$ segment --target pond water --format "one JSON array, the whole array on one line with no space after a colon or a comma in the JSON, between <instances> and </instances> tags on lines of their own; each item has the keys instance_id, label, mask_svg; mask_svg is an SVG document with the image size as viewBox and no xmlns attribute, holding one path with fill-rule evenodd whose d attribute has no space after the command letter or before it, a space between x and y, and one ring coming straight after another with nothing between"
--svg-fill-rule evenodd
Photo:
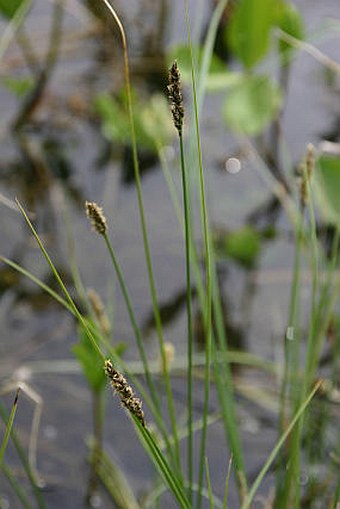
<instances>
[{"instance_id":1,"label":"pond water","mask_svg":"<svg viewBox=\"0 0 340 509\"><path fill-rule=\"evenodd\" d=\"M16 196L34 218L35 224L58 268L71 285L70 260L73 249L84 285L97 291L107 303L113 326L113 341L127 343L126 359L136 360L137 352L123 299L116 282L104 244L91 231L84 212L84 200L95 201L103 205L109 224L109 231L130 290L138 321L148 329L147 346L150 357L157 359L157 339L150 315L152 311L139 224L137 196L133 182L127 184L122 151L112 152L103 137L98 120L91 117L91 101L95 94L117 87L122 83L122 57L115 38L112 58L81 3L68 1L63 21L62 45L58 61L31 123L15 133L10 128L22 104L7 88L0 86L1 123L0 180L0 254L14 260L47 282L51 282L50 273L13 201ZM38 467L47 483L44 494L48 508L82 508L88 474L86 437L91 434L91 395L70 349L78 339L74 320L30 282L0 265L0 384L4 385L19 367L29 384L43 400L43 406L38 451ZM282 361L282 342L286 326L294 248L290 226L283 212L278 211L276 238L262 242L260 254L254 268L244 269L230 259L219 260L219 276L225 306L226 326L233 344L267 360ZM208 95L205 101L202 116L202 137L210 219L217 231L228 232L242 227L246 221L271 195L253 159L242 155L240 171L234 174L225 172L224 165L228 157L239 154L239 140L227 131L220 116L221 95ZM184 292L185 262L182 238L167 185L158 163L154 161L143 175L142 187L159 301L168 312L164 330L165 340L173 342L177 358L186 356L186 324ZM325 69L307 53L297 53L293 61L283 119L282 129L291 161L296 164L303 155L307 142L317 144L331 134L339 141L339 93L327 86ZM250 479L254 478L276 439L276 414L271 401L255 402L249 388L254 384L260 389L273 382L267 374L245 368L239 371L239 414ZM142 45L164 51L171 45L185 40L185 25L181 1L173 2L166 15L164 49L159 39L156 2L133 2L126 13L123 7L124 2L116 2L124 13L134 69L133 79L143 88L148 75L140 72L148 58L160 56L141 52ZM152 467L134 436L134 432L115 402L113 409L108 405L105 429L105 449L125 471L136 494L143 495L152 487ZM211 426L209 438L209 465L217 495L222 496L229 455L221 424ZM51 4L36 0L25 27L38 55L44 55L51 21ZM329 19L340 18L339 2L335 0L321 2L302 0L296 3L303 13L307 34L316 32ZM0 63L1 77L28 75L19 46L13 43ZM33 411L32 402L22 394L16 418L16 427L23 444L27 446ZM336 60L339 55L339 35L323 29L316 37L317 48ZM16 507L16 501L3 476L0 480L0 507ZM203 25L209 11L208 1L190 4L192 17L201 15ZM185 388L179 377L173 384L180 411L185 412ZM170 146L166 153L170 167L177 164L176 150ZM114 507L104 494L97 507ZM268 494L271 479L269 475L260 492ZM199 412L201 387L197 381L196 404ZM236 507L236 496L232 487L230 498L231 507ZM306 272L305 299L309 299L309 278ZM264 214L260 219L271 226L273 217ZM15 452L9 447L8 458L16 465ZM216 396L212 393L211 410L218 408ZM12 392L2 400L9 406L13 397ZM179 172L174 172L175 185L180 188ZM20 481L25 475L15 466Z\"/></svg>"}]
</instances>

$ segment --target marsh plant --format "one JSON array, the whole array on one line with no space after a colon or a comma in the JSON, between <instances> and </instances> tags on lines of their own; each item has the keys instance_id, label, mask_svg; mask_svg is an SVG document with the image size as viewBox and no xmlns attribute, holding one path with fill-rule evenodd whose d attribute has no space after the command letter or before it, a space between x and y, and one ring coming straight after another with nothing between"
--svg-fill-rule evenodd
<instances>
[{"instance_id":1,"label":"marsh plant","mask_svg":"<svg viewBox=\"0 0 340 509\"><path fill-rule=\"evenodd\" d=\"M196 73L196 56L191 40L190 23L186 1L185 7L192 103L187 89L185 106L179 62L174 61L169 69L168 82L163 84L168 93L169 112L178 141L182 207L176 200L184 240L186 281L186 358L182 371L182 380L186 387L186 414L179 420L168 347L164 337L151 254L140 176L127 44L124 28L115 10L107 0L102 0L118 27L123 45L126 107L128 117L140 222L150 292L158 341L160 364L157 370L146 352L143 334L134 309L127 284L111 239L115 224L99 204L88 200L84 207L94 233L106 247L125 302L142 365L143 381L124 360L123 349L110 344L110 324L103 304L93 292L84 297L88 312L79 309L23 207L17 204L58 284L60 292L56 292L12 261L2 258L4 262L33 280L65 307L78 320L80 342L73 348L94 396L95 427L89 499L97 486L93 479L97 476L103 480L104 465L109 464L101 431L104 411L101 397L108 382L135 429L138 438L155 466L157 474L157 488L150 498L155 507L162 507L162 497L169 490L179 508L228 507L229 486L238 493L238 507L249 509L267 474L275 472L272 490L265 495L267 507L278 509L310 507L338 508L339 499L339 436L333 450L321 454L314 446L327 427L327 405L336 404L336 386L339 349L339 338L334 339L332 371L320 378L319 361L328 332L334 325L339 285L337 275L339 244L339 215L333 223L332 245L329 253L325 253L318 239L314 195L315 173L326 166L317 160L313 147L309 146L299 168L297 191L293 193L262 164L266 179L291 221L295 238L295 251L289 313L283 344L284 356L283 365L270 365L272 380L277 382L278 435L271 452L252 480L247 469L247 454L242 439L234 381L231 366L235 362L263 367L265 362L247 354L230 349L224 325L212 229L209 221L200 130L200 107L212 53L211 41L216 35L217 26L227 2L218 2L209 30L199 74ZM265 80L252 73L253 67L267 50L268 19L261 34L262 45L250 51L242 42L243 18L254 2L243 0L237 4L231 32L231 42L249 74L249 81L243 76L233 94L236 98L250 87L260 88L271 100L271 110L279 111L277 91ZM214 477L210 475L208 449L209 425L217 420L222 423L226 441L226 469L224 495L221 500L214 492ZM14 427L18 393L9 417L3 419L7 423L0 453L0 466L24 506L33 507L5 464L5 450ZM312 287L307 328L304 339L300 313L302 269L307 260L310 269ZM196 287L204 334L204 353L198 355L194 348L192 287ZM120 485L125 486L120 495L120 507L143 508L124 479L120 478ZM194 390L197 375L203 380L201 415L194 411ZM281 10L299 35L300 29L294 8L283 10L287 2L280 2ZM24 454L23 459L40 508L44 503ZM200 215L200 242L194 232L193 201L198 204ZM225 115L239 129L244 119L238 117L229 102ZM211 416L209 404L212 390L218 394L219 411ZM301 475L307 468L313 473L306 489L301 486ZM118 479L112 463L106 470L104 482L109 485L109 472ZM281 59L286 60L291 50L281 41ZM319 462L326 462L326 475L319 477L318 468ZM313 426L316 416L324 423L318 430ZM106 424L113 420L111 409L107 407ZM245 134L257 134L258 124L251 133L249 124ZM267 119L258 119L262 128ZM190 140L186 132L191 128ZM327 188L324 195L329 199Z\"/></svg>"}]
</instances>

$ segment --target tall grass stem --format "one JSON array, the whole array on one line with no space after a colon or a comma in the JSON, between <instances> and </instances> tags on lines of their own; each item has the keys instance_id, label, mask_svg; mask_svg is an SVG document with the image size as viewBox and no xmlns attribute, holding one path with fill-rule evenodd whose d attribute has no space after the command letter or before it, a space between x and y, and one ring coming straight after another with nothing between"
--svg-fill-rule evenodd
<instances>
[{"instance_id":1,"label":"tall grass stem","mask_svg":"<svg viewBox=\"0 0 340 509\"><path fill-rule=\"evenodd\" d=\"M314 387L308 396L303 402L294 416L289 425L278 441L262 467L260 472L251 487L248 494L245 499L240 509L249 509L252 501L263 479L276 457L279 451L289 435L299 421L303 415L312 399L324 381L321 380L316 383Z\"/></svg>"},{"instance_id":2,"label":"tall grass stem","mask_svg":"<svg viewBox=\"0 0 340 509\"><path fill-rule=\"evenodd\" d=\"M187 0L184 0L185 11L188 43L190 51L191 69L194 111L199 172L200 204L204 244L206 279L205 314L204 322L205 324L205 353L206 355L205 364L204 403L203 418L203 424L199 460L199 476L198 483L199 487L197 501L197 509L201 508L204 468L206 445L208 410L210 387L211 344L212 340L212 307L211 274L210 243L209 235L208 216L206 202L201 143L199 125L196 83L195 68L195 64L194 60Z\"/></svg>"},{"instance_id":3,"label":"tall grass stem","mask_svg":"<svg viewBox=\"0 0 340 509\"><path fill-rule=\"evenodd\" d=\"M181 471L180 460L180 456L176 418L172 389L168 369L166 356L159 308L154 278L145 216L142 193L139 168L136 137L133 114L129 64L127 41L124 28L115 10L108 0L102 0L113 17L119 29L121 35L123 48L125 81L126 87L128 115L129 115L131 140L135 181L136 185L139 210L144 247L151 295L159 343L160 352L162 361L167 398L169 414L174 441L176 464L178 470Z\"/></svg>"}]
</instances>

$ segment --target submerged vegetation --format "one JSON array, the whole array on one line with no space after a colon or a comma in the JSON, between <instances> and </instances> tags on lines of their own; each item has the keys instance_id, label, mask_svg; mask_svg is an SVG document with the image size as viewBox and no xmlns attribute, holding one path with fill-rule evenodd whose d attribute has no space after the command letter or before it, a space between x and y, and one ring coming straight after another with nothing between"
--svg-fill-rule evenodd
<instances>
[{"instance_id":1,"label":"submerged vegetation","mask_svg":"<svg viewBox=\"0 0 340 509\"><path fill-rule=\"evenodd\" d=\"M92 249L83 249L88 269L85 277L75 251L78 224L73 231L68 208L63 204L69 263L66 275L59 264L59 246L52 241L57 229L48 236L32 209L38 198L14 200L0 192L0 205L18 210L48 269L46 278L36 251L27 267L21 254L7 257L2 245L0 283L3 296L12 294L23 276L39 290L67 311L77 324L72 350L76 362L59 364L54 357L36 360L5 372L6 358L1 359L0 374L8 377L0 392L8 392L14 401L1 401L0 456L0 507L53 508L39 460L42 399L30 385L28 373L52 373L53 363L61 377L69 367L82 374L92 395L93 436L88 442L88 482L80 487L87 505L135 509L165 507L209 508L337 509L340 502L339 366L340 362L339 284L340 184L339 137L315 146L309 143L298 163L293 166L282 132L284 109L293 62L300 51L308 51L332 77L330 83L339 79L340 65L307 40L302 16L295 5L287 0L247 0L214 2L206 27L197 32L202 6L198 1L197 20L184 0L182 10L187 42L169 50L167 58L163 47L159 47L161 90L153 91L154 83L140 83L130 54L129 34L116 7L107 0L88 3L101 29L104 55L114 31L115 57L120 63L117 90L91 95L91 107L73 98L72 107L91 122L91 129L101 126L106 155L99 159L115 160L118 152L135 186L137 198L129 212L139 224L138 245L132 264L126 265L116 238L120 218L106 204L106 196L114 190L105 184L100 202L96 201L99 172L84 193L71 184L65 196L80 209L81 236L87 219L93 231ZM36 53L24 28L31 1L0 1L0 12L8 23L0 44L1 61L15 36L32 78L7 76L2 82L21 102L11 127L27 163L26 188L38 177L45 202L54 197L49 173L55 171L60 179L73 181L60 151L53 152L53 143L37 146L29 136L30 130L49 129L50 119L35 119L62 49L62 17L67 1L54 1L48 51L42 60ZM244 161L257 171L270 192L269 200L250 212L247 203L249 190L241 188L229 207L246 208L246 220L234 227L214 224L214 187L205 160L204 100L211 91L219 101L213 116L233 134L238 150L226 162L227 175L238 174ZM176 258L182 289L170 302L163 303L164 288L158 282L168 262L160 263L153 251L153 225L161 211L150 209L141 180L143 169L157 161L161 166L178 223L181 255ZM270 309L261 310L259 331L268 330L268 339L251 338L250 313L263 252L277 237L292 246L282 286L290 292L287 313L283 305L275 331L275 357L269 344L273 320ZM117 455L120 449L133 458L142 457L141 479L149 478L148 485L136 491L132 478L119 464L105 433L116 426ZM23 392L36 403L30 438L22 438L22 426L17 422ZM136 303L134 265L143 263L145 279L141 298L153 308L144 326ZM130 419L113 411L117 404L106 398L108 383ZM160 226L171 249L173 217ZM257 439L267 418L271 422L263 451ZM116 321L130 322L126 337L134 336L134 341L123 341ZM231 270L244 284L243 292L226 278ZM239 321L229 317L235 299L240 301ZM166 328L182 314L186 317L169 335ZM243 343L261 341L263 356ZM95 270L104 271L104 287L99 290ZM167 12L165 0L158 6L162 21ZM246 431L256 425L251 447ZM330 26L339 38L340 20ZM75 507L72 497L62 507ZM80 454L72 443L69 455ZM97 289L85 289L93 279ZM271 301L281 298L272 290ZM99 296L109 288L107 300ZM148 61L142 54L142 68Z\"/></svg>"}]
</instances>

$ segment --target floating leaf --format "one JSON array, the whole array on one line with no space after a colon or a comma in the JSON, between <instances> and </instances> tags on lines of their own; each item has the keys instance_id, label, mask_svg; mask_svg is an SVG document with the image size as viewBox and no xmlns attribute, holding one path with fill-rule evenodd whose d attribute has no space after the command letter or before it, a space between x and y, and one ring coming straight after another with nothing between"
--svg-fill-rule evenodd
<instances>
[{"instance_id":1,"label":"floating leaf","mask_svg":"<svg viewBox=\"0 0 340 509\"><path fill-rule=\"evenodd\" d=\"M313 188L320 211L321 214L327 222L336 225L340 228L340 202L339 198L340 182L340 158L327 155L321 155L318 159L314 174L314 181Z\"/></svg>"},{"instance_id":2,"label":"floating leaf","mask_svg":"<svg viewBox=\"0 0 340 509\"><path fill-rule=\"evenodd\" d=\"M275 117L280 109L281 101L281 95L280 90L267 76L245 76L242 82L231 89L228 95L223 108L224 117L228 127L237 132L253 135L259 134Z\"/></svg>"},{"instance_id":3,"label":"floating leaf","mask_svg":"<svg viewBox=\"0 0 340 509\"><path fill-rule=\"evenodd\" d=\"M261 60L266 54L269 48L270 38L270 30L272 25L273 11L273 0L240 0L235 8L226 36L228 38L230 46L235 55L239 58L247 69L251 68Z\"/></svg>"}]
</instances>

